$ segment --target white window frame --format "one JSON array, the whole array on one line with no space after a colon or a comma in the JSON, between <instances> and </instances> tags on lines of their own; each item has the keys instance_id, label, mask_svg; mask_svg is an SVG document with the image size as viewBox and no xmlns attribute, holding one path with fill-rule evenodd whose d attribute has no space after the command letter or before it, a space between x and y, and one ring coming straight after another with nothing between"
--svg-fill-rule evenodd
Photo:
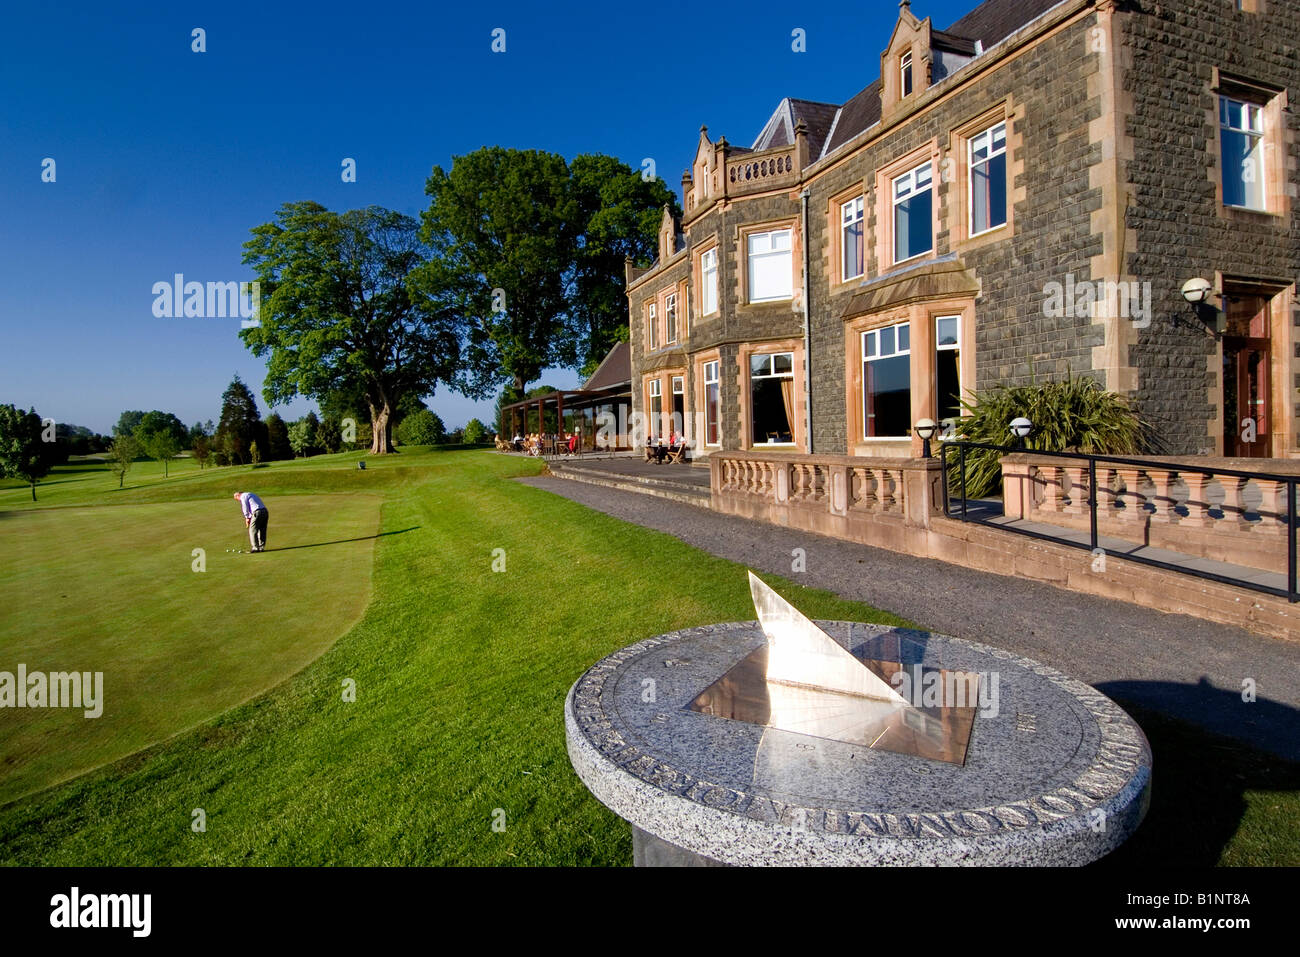
<instances>
[{"instance_id":1,"label":"white window frame","mask_svg":"<svg viewBox=\"0 0 1300 957\"><path fill-rule=\"evenodd\" d=\"M787 301L793 298L794 283L793 278L793 229L787 226L769 230L751 232L746 235L747 299L748 303ZM780 294L755 298L755 274L754 267L756 262L784 259L787 265L784 273L785 283ZM779 236L784 236L786 243L785 249L774 249L774 239ZM755 245L758 240L765 240L767 248L755 252Z\"/></svg>"},{"instance_id":2,"label":"white window frame","mask_svg":"<svg viewBox=\"0 0 1300 957\"><path fill-rule=\"evenodd\" d=\"M718 285L718 265L717 248L715 245L701 254L701 316L708 316L717 312L719 308Z\"/></svg>"},{"instance_id":3,"label":"white window frame","mask_svg":"<svg viewBox=\"0 0 1300 957\"><path fill-rule=\"evenodd\" d=\"M1226 95L1219 94L1219 137L1222 171L1221 188L1224 192L1224 207L1259 212L1268 212L1267 169L1265 161L1266 137L1264 114L1266 108L1263 104ZM1223 138L1225 131L1253 139L1257 146L1252 150L1257 160L1255 173L1259 186L1260 206L1232 204L1226 201L1227 182L1227 164L1222 162ZM1243 127L1231 126L1227 118L1229 104L1241 107L1247 125Z\"/></svg>"},{"instance_id":4,"label":"white window frame","mask_svg":"<svg viewBox=\"0 0 1300 957\"><path fill-rule=\"evenodd\" d=\"M935 238L934 233L934 216L935 202L932 160L928 160L902 174L891 179L891 215L893 254L895 264L902 264L934 253ZM898 258L898 208L901 203L926 192L930 192L931 214L927 224L929 232L929 246L924 250L902 259ZM926 171L927 178L924 187L917 186L922 170ZM905 181L906 192L900 195L900 185Z\"/></svg>"},{"instance_id":5,"label":"white window frame","mask_svg":"<svg viewBox=\"0 0 1300 957\"><path fill-rule=\"evenodd\" d=\"M974 218L975 178L976 167L988 165L995 157L1007 155L1008 123L1005 119L969 139L967 146L968 178L968 234L972 237L983 235L1005 227L1009 221L1009 210L1004 206L1002 213L1003 221L999 224L976 232ZM989 154L977 164L975 158L975 153L981 141L987 139ZM993 146L996 138L992 135L1000 128L1002 132L1002 145L998 149ZM1009 182L1004 184L1004 204L1010 203ZM1009 165L1005 176L1010 177Z\"/></svg>"},{"instance_id":6,"label":"white window frame","mask_svg":"<svg viewBox=\"0 0 1300 957\"><path fill-rule=\"evenodd\" d=\"M751 353L749 357L749 407L751 420L753 415L753 384L755 380L780 379L790 379L793 383L794 375L794 353L790 351L780 351L771 353L758 352ZM794 439L795 435L795 422L789 422L791 438L791 442L774 442L752 443L753 447L791 447L797 444ZM775 359L779 356L788 356L790 360L790 372L775 372ZM768 372L757 374L753 373L753 361L757 358L767 358ZM750 426L752 442L752 420Z\"/></svg>"},{"instance_id":7,"label":"white window frame","mask_svg":"<svg viewBox=\"0 0 1300 957\"><path fill-rule=\"evenodd\" d=\"M647 411L652 420L650 431L653 438L662 438L663 401L662 388L662 380L658 378L650 380L649 408ZM654 411L656 401L658 409Z\"/></svg>"},{"instance_id":8,"label":"white window frame","mask_svg":"<svg viewBox=\"0 0 1300 957\"><path fill-rule=\"evenodd\" d=\"M864 197L859 196L840 204L840 249L841 281L849 281L863 276L865 272L865 208ZM858 252L860 261L856 265L857 273L848 274L847 249L847 238L850 227L857 225L861 228L858 240Z\"/></svg>"},{"instance_id":9,"label":"white window frame","mask_svg":"<svg viewBox=\"0 0 1300 957\"><path fill-rule=\"evenodd\" d=\"M910 96L915 89L912 53L909 49L900 59L900 98Z\"/></svg>"},{"instance_id":10,"label":"white window frame","mask_svg":"<svg viewBox=\"0 0 1300 957\"><path fill-rule=\"evenodd\" d=\"M647 324L649 343L649 350L653 351L659 348L658 341L657 312L657 303L649 303L648 308Z\"/></svg>"},{"instance_id":11,"label":"white window frame","mask_svg":"<svg viewBox=\"0 0 1300 957\"><path fill-rule=\"evenodd\" d=\"M872 436L867 434L869 421L868 402L868 379L866 366L868 362L905 356L909 357L909 396L913 385L910 372L911 339L910 334L910 319L860 333L860 358L862 369L861 408L862 416L862 442L896 442L910 437L910 430L902 436ZM890 329L894 330L894 350L887 354L881 354L879 347L879 333ZM907 327L909 343L906 349L898 349L899 331ZM876 355L867 356L867 345L870 337L875 344L873 348Z\"/></svg>"},{"instance_id":12,"label":"white window frame","mask_svg":"<svg viewBox=\"0 0 1300 957\"><path fill-rule=\"evenodd\" d=\"M958 396L959 400L962 393L962 383L960 355L962 344L962 322L964 317L960 314L948 314L934 316L935 332L935 352L953 351L958 353L957 372ZM954 322L956 329L955 343L940 344L939 324L946 320L950 320ZM937 361L933 373L936 409L940 408L942 404L942 397L938 395L939 382Z\"/></svg>"},{"instance_id":13,"label":"white window frame","mask_svg":"<svg viewBox=\"0 0 1300 957\"><path fill-rule=\"evenodd\" d=\"M669 293L665 299L665 321L666 325L665 344L670 345L676 344L678 340L678 327L677 297L676 293Z\"/></svg>"},{"instance_id":14,"label":"white window frame","mask_svg":"<svg viewBox=\"0 0 1300 957\"><path fill-rule=\"evenodd\" d=\"M720 360L711 360L703 364L704 404L704 442L707 447L721 447L721 401ZM718 417L716 423L712 423L717 431L718 442L708 442L710 426L709 415L709 385L716 386L718 391L717 413Z\"/></svg>"}]
</instances>

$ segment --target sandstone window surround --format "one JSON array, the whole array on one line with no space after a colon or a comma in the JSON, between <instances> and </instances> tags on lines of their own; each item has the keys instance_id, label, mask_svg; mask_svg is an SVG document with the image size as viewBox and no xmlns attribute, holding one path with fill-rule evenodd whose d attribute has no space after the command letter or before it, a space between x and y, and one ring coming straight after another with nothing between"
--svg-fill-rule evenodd
<instances>
[{"instance_id":1,"label":"sandstone window surround","mask_svg":"<svg viewBox=\"0 0 1300 957\"><path fill-rule=\"evenodd\" d=\"M928 160L918 166L892 179L891 202L892 207L891 224L894 238L893 249L893 263L900 264L934 252L935 232L935 202L934 163Z\"/></svg>"},{"instance_id":2,"label":"sandstone window surround","mask_svg":"<svg viewBox=\"0 0 1300 957\"><path fill-rule=\"evenodd\" d=\"M720 287L719 254L716 240L712 240L696 253L694 259L694 273L699 294L697 298L698 318L705 318L717 314L720 309L719 291Z\"/></svg>"},{"instance_id":3,"label":"sandstone window surround","mask_svg":"<svg viewBox=\"0 0 1300 957\"><path fill-rule=\"evenodd\" d=\"M828 283L832 288L862 279L869 264L867 218L870 199L866 181L859 181L829 199L826 214L827 255Z\"/></svg>"},{"instance_id":4,"label":"sandstone window surround","mask_svg":"<svg viewBox=\"0 0 1300 957\"><path fill-rule=\"evenodd\" d=\"M663 381L656 372L654 376L646 378L644 384L645 407L648 418L647 428L649 437L656 438L665 434L663 430Z\"/></svg>"},{"instance_id":5,"label":"sandstone window surround","mask_svg":"<svg viewBox=\"0 0 1300 957\"><path fill-rule=\"evenodd\" d=\"M937 142L932 140L878 170L876 176L876 259L882 273L895 266L935 253L935 242L939 229L935 171L940 160ZM900 215L906 232L903 236L898 233ZM900 257L900 240L905 244Z\"/></svg>"},{"instance_id":6,"label":"sandstone window surround","mask_svg":"<svg viewBox=\"0 0 1300 957\"><path fill-rule=\"evenodd\" d=\"M740 420L739 448L746 449L758 447L794 451L806 450L803 415L805 387L804 380L804 347L802 339L742 343L737 358L737 380ZM755 428L766 413L774 411L779 401L790 427L773 442L769 433L776 430L765 428L759 444L754 441ZM755 386L757 382L762 409L755 410Z\"/></svg>"},{"instance_id":7,"label":"sandstone window surround","mask_svg":"<svg viewBox=\"0 0 1300 957\"><path fill-rule=\"evenodd\" d=\"M1015 203L1025 198L1025 188L1015 189L1016 179L1024 173L1023 134L1017 127L1023 112L1009 98L953 130L949 136L948 155L940 162L941 180L948 190L945 200L947 229L954 249L968 249L1013 238L1015 225ZM1000 214L987 216L981 221L978 198L981 194L989 201L984 208Z\"/></svg>"},{"instance_id":8,"label":"sandstone window surround","mask_svg":"<svg viewBox=\"0 0 1300 957\"><path fill-rule=\"evenodd\" d=\"M795 218L771 223L753 224L742 227L739 231L738 254L744 258L740 273L743 283L742 302L752 304L793 300L799 279L799 247Z\"/></svg>"},{"instance_id":9,"label":"sandstone window surround","mask_svg":"<svg viewBox=\"0 0 1300 957\"><path fill-rule=\"evenodd\" d=\"M714 349L694 356L695 380L698 387L695 408L698 412L698 423L699 441L707 448L721 448L723 443L721 416L722 404L721 360L720 350Z\"/></svg>"},{"instance_id":10,"label":"sandstone window surround","mask_svg":"<svg viewBox=\"0 0 1300 957\"><path fill-rule=\"evenodd\" d=\"M1219 217L1231 220L1258 221L1259 216L1285 217L1290 214L1291 200L1287 190L1287 159L1293 151L1295 138L1288 125L1289 108L1287 91L1248 79L1222 73L1216 68L1211 79L1212 105L1210 120L1214 134L1207 146L1215 161L1211 173L1215 186Z\"/></svg>"},{"instance_id":11,"label":"sandstone window surround","mask_svg":"<svg viewBox=\"0 0 1300 957\"><path fill-rule=\"evenodd\" d=\"M922 417L938 421L952 417L952 398L939 393L950 388L955 377L963 398L969 399L969 389L975 381L975 295L905 303L845 321L846 424L850 455L917 455L921 445L910 429ZM906 379L906 415L900 410L884 410L896 420L888 435L872 428L868 375L877 364L887 387L892 379ZM906 374L902 374L896 357L907 355ZM899 332L904 325L907 330L906 346L900 346Z\"/></svg>"},{"instance_id":12,"label":"sandstone window surround","mask_svg":"<svg viewBox=\"0 0 1300 957\"><path fill-rule=\"evenodd\" d=\"M688 427L686 400L685 373L670 376L671 402L671 431L678 439L689 431Z\"/></svg>"}]
</instances>

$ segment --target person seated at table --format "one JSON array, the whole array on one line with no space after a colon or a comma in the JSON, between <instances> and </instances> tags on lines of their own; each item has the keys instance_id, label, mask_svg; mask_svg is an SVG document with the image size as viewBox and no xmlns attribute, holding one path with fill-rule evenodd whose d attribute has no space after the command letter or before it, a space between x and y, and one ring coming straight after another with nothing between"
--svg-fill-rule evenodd
<instances>
[{"instance_id":1,"label":"person seated at table","mask_svg":"<svg viewBox=\"0 0 1300 957\"><path fill-rule=\"evenodd\" d=\"M580 433L574 433L569 436L568 443L568 451L570 455L576 454L577 448L580 441Z\"/></svg>"}]
</instances>

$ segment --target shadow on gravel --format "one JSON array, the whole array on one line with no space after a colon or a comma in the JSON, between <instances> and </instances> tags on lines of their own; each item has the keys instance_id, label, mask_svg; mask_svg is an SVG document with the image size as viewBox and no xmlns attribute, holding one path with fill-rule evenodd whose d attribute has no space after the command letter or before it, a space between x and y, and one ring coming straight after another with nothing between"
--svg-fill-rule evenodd
<instances>
[{"instance_id":1,"label":"shadow on gravel","mask_svg":"<svg viewBox=\"0 0 1300 957\"><path fill-rule=\"evenodd\" d=\"M1244 836L1248 845L1272 848L1263 858L1240 863L1300 865L1300 845L1285 842L1286 830L1294 830L1295 794L1300 793L1300 763L1269 751L1293 751L1300 740L1300 710L1262 699L1243 703L1240 693L1217 689L1204 680L1194 685L1160 682L1110 682L1095 686L1128 710L1146 734L1153 752L1153 772L1150 808L1143 824L1130 840L1099 863L1100 867L1212 866L1219 863L1225 847L1241 827L1247 808L1245 792L1291 793L1288 798L1257 812L1251 824L1256 833ZM1197 725L1228 726L1237 722L1230 738ZM1200 711L1196 724L1170 715L1186 713Z\"/></svg>"}]
</instances>

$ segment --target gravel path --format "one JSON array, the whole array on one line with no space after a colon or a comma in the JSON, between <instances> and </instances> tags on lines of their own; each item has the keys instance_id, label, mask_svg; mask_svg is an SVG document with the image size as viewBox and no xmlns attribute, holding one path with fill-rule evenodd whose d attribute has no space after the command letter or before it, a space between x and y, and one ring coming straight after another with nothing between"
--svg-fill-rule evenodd
<instances>
[{"instance_id":1,"label":"gravel path","mask_svg":"<svg viewBox=\"0 0 1300 957\"><path fill-rule=\"evenodd\" d=\"M1037 659L1096 687L1108 695L1188 720L1217 733L1243 740L1292 760L1300 760L1300 643L1263 637L1235 628L1072 592L1041 583L987 573L722 514L658 498L549 477L520 480L615 517L667 533L712 554L886 610L937 632L987 643ZM806 551L806 572L792 573L792 551L797 547ZM1257 701L1242 702L1244 680L1254 679Z\"/></svg>"}]
</instances>

